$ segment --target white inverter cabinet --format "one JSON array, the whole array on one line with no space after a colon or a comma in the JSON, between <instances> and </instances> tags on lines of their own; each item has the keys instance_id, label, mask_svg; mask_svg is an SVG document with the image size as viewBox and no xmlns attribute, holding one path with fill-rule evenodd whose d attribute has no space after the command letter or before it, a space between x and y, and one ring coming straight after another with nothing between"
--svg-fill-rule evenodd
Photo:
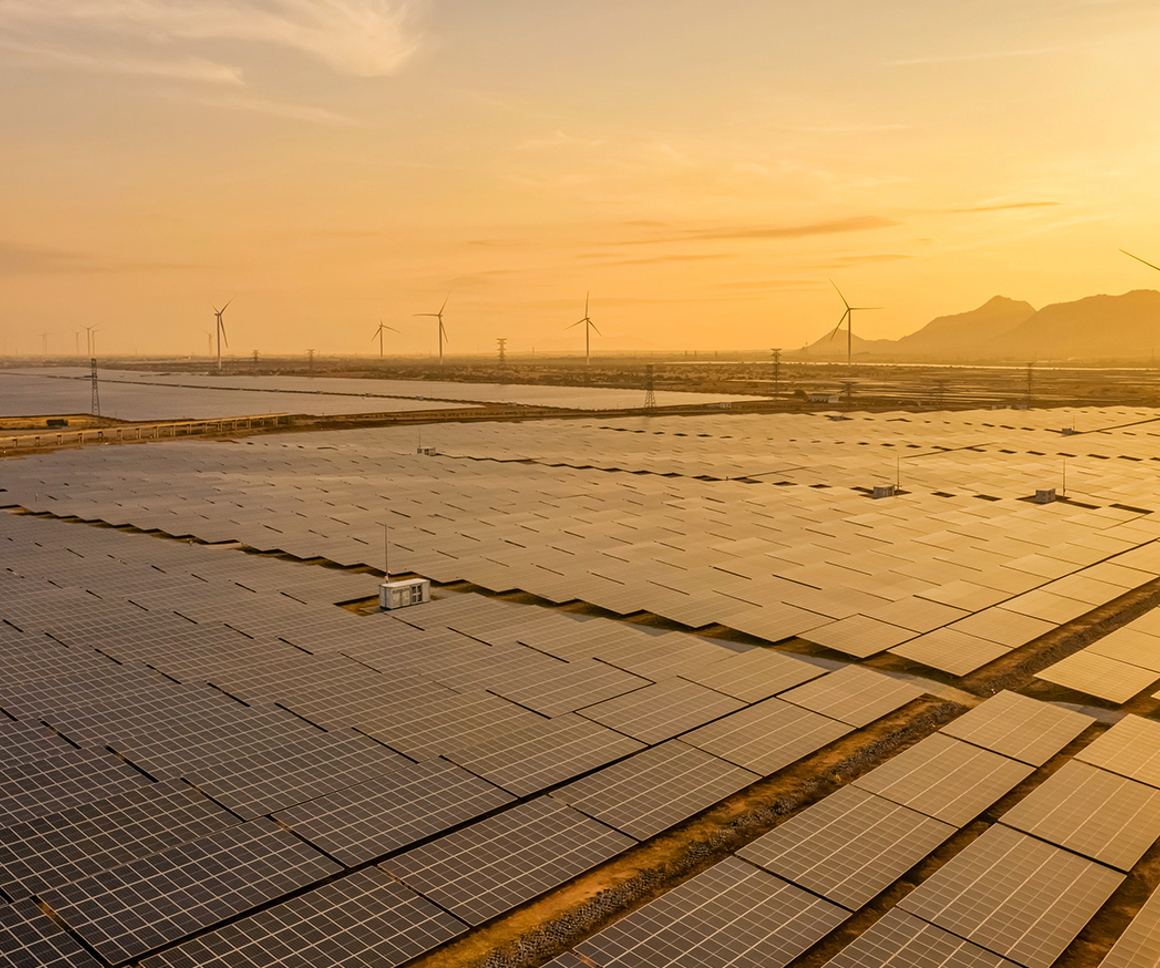
<instances>
[{"instance_id":1,"label":"white inverter cabinet","mask_svg":"<svg viewBox=\"0 0 1160 968\"><path fill-rule=\"evenodd\" d=\"M430 580L423 578L401 580L384 582L380 586L380 608L389 610L424 603L430 601Z\"/></svg>"}]
</instances>

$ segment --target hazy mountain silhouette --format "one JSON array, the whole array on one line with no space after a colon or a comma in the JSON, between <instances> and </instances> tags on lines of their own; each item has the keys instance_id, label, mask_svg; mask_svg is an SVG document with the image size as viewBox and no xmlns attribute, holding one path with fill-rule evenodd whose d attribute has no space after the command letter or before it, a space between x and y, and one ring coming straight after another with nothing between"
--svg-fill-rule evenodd
<instances>
[{"instance_id":1,"label":"hazy mountain silhouette","mask_svg":"<svg viewBox=\"0 0 1160 968\"><path fill-rule=\"evenodd\" d=\"M1037 311L1029 303L1000 296L996 296L976 309L963 313L938 317L916 332L895 342L895 352L907 357L951 359L977 357L993 340L1003 337L1034 316Z\"/></svg>"},{"instance_id":2,"label":"hazy mountain silhouette","mask_svg":"<svg viewBox=\"0 0 1160 968\"><path fill-rule=\"evenodd\" d=\"M916 332L897 340L853 339L853 356L860 360L953 361L1001 359L1009 360L1132 359L1149 358L1160 343L1160 291L1135 290L1119 295L1095 295L1074 301L1049 305L1037 311L1028 303L998 295L972 311L936 318ZM829 333L793 356L797 358L845 360L847 350L845 329L831 339Z\"/></svg>"}]
</instances>

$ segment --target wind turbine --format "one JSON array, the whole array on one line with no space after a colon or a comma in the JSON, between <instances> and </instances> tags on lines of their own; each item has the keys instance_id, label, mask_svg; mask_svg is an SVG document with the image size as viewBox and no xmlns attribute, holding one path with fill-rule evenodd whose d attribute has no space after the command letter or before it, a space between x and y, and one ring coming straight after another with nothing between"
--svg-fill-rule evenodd
<instances>
[{"instance_id":1,"label":"wind turbine","mask_svg":"<svg viewBox=\"0 0 1160 968\"><path fill-rule=\"evenodd\" d=\"M856 310L860 311L867 310L881 309L883 307L852 307L847 301L832 279L830 279L831 284L835 289L842 300L845 307L845 311L831 335L831 342L840 330L844 322L847 322L848 345L848 366L851 366L852 356L852 313Z\"/></svg>"},{"instance_id":2,"label":"wind turbine","mask_svg":"<svg viewBox=\"0 0 1160 968\"><path fill-rule=\"evenodd\" d=\"M1160 270L1160 266L1157 266L1130 253L1125 250L1119 249L1122 253L1154 269Z\"/></svg>"},{"instance_id":3,"label":"wind turbine","mask_svg":"<svg viewBox=\"0 0 1160 968\"><path fill-rule=\"evenodd\" d=\"M88 355L91 357L95 357L95 336L96 332L99 332L99 328L95 326L86 326L87 343Z\"/></svg>"},{"instance_id":4,"label":"wind turbine","mask_svg":"<svg viewBox=\"0 0 1160 968\"><path fill-rule=\"evenodd\" d=\"M585 310L585 316L580 320L564 328L569 329L582 324L585 326L586 360L586 366L590 366L590 331L595 330L598 335L602 335L598 329L589 317L589 299L590 293L586 293Z\"/></svg>"},{"instance_id":5,"label":"wind turbine","mask_svg":"<svg viewBox=\"0 0 1160 968\"><path fill-rule=\"evenodd\" d=\"M75 355L79 358L79 340L80 330L76 330L78 331L74 331L75 343Z\"/></svg>"},{"instance_id":6,"label":"wind turbine","mask_svg":"<svg viewBox=\"0 0 1160 968\"><path fill-rule=\"evenodd\" d=\"M373 336L371 341L373 342L376 337L379 339L380 345L380 358L383 358L384 353L383 346L383 330L390 330L397 333L400 331L392 327L385 325L380 316L380 322L378 328Z\"/></svg>"},{"instance_id":7,"label":"wind turbine","mask_svg":"<svg viewBox=\"0 0 1160 968\"><path fill-rule=\"evenodd\" d=\"M224 339L228 348L228 339L226 335L223 318L224 313L232 301L232 297L219 311L215 306L214 311L216 320L217 348L217 368L219 372L222 370L221 347L223 339Z\"/></svg>"},{"instance_id":8,"label":"wind turbine","mask_svg":"<svg viewBox=\"0 0 1160 968\"><path fill-rule=\"evenodd\" d=\"M213 357L213 338L214 334L210 331L203 331L207 337L207 356Z\"/></svg>"},{"instance_id":9,"label":"wind turbine","mask_svg":"<svg viewBox=\"0 0 1160 968\"><path fill-rule=\"evenodd\" d=\"M443 343L446 338L446 333L442 318L444 310L449 299L449 292L448 295L437 313L422 313L412 314L415 316L434 317L438 319L439 353L439 365L443 365Z\"/></svg>"}]
</instances>

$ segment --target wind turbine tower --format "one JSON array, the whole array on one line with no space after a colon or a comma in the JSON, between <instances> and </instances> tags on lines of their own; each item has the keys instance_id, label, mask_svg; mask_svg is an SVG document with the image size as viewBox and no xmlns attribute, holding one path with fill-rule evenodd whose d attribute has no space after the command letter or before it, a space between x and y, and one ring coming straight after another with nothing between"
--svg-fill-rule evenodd
<instances>
[{"instance_id":1,"label":"wind turbine tower","mask_svg":"<svg viewBox=\"0 0 1160 968\"><path fill-rule=\"evenodd\" d=\"M598 329L589 317L589 293L586 293L585 310L585 316L580 320L564 328L570 329L583 324L585 328L586 366L590 366L590 334L594 329L598 335L602 335Z\"/></svg>"},{"instance_id":2,"label":"wind turbine tower","mask_svg":"<svg viewBox=\"0 0 1160 968\"><path fill-rule=\"evenodd\" d=\"M384 355L384 349L383 336L384 330L389 330L398 334L398 330L390 326L386 326L380 317L380 322L378 327L371 339L372 343L377 336L380 344L380 359L382 359Z\"/></svg>"},{"instance_id":3,"label":"wind turbine tower","mask_svg":"<svg viewBox=\"0 0 1160 968\"><path fill-rule=\"evenodd\" d=\"M95 357L95 334L100 330L95 326L86 326L87 348L90 358Z\"/></svg>"},{"instance_id":4,"label":"wind turbine tower","mask_svg":"<svg viewBox=\"0 0 1160 968\"><path fill-rule=\"evenodd\" d=\"M417 313L413 316L434 317L438 319L439 357L439 365L443 365L443 344L446 338L447 340L445 328L443 322L443 313L449 299L449 292L439 311L435 313Z\"/></svg>"},{"instance_id":5,"label":"wind turbine tower","mask_svg":"<svg viewBox=\"0 0 1160 968\"><path fill-rule=\"evenodd\" d=\"M219 311L215 306L214 311L216 323L215 329L217 336L217 368L220 373L222 370L222 362L221 351L223 338L228 348L228 337L227 339L223 318L224 313L232 301L232 297Z\"/></svg>"},{"instance_id":6,"label":"wind turbine tower","mask_svg":"<svg viewBox=\"0 0 1160 968\"><path fill-rule=\"evenodd\" d=\"M839 332L844 322L847 324L848 356L847 360L848 368L852 363L852 315L854 311L881 309L883 307L851 307L832 279L829 280L842 300L845 307L845 311L830 337L831 342Z\"/></svg>"}]
</instances>

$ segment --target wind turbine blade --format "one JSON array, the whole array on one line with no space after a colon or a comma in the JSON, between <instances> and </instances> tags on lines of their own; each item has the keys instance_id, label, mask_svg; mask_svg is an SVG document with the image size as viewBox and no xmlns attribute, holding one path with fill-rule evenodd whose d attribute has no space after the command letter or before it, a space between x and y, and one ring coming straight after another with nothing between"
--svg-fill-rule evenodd
<instances>
[{"instance_id":1,"label":"wind turbine blade","mask_svg":"<svg viewBox=\"0 0 1160 968\"><path fill-rule=\"evenodd\" d=\"M585 311L585 317L589 316L589 303L590 291L586 292Z\"/></svg>"},{"instance_id":2,"label":"wind turbine blade","mask_svg":"<svg viewBox=\"0 0 1160 968\"><path fill-rule=\"evenodd\" d=\"M449 342L449 338L446 331L445 327L440 319L439 327L445 342Z\"/></svg>"},{"instance_id":3,"label":"wind turbine blade","mask_svg":"<svg viewBox=\"0 0 1160 968\"><path fill-rule=\"evenodd\" d=\"M400 331L394 327L386 326L384 328L393 332L399 333Z\"/></svg>"},{"instance_id":4,"label":"wind turbine blade","mask_svg":"<svg viewBox=\"0 0 1160 968\"><path fill-rule=\"evenodd\" d=\"M450 291L449 291L443 303L440 308L440 315L446 307L450 295Z\"/></svg>"},{"instance_id":5,"label":"wind turbine blade","mask_svg":"<svg viewBox=\"0 0 1160 968\"><path fill-rule=\"evenodd\" d=\"M849 305L841 291L836 285L831 278L829 280L839 295L847 309L850 309Z\"/></svg>"},{"instance_id":6,"label":"wind turbine blade","mask_svg":"<svg viewBox=\"0 0 1160 968\"><path fill-rule=\"evenodd\" d=\"M1122 253L1154 269L1160 270L1160 266L1157 266L1130 253L1125 250L1119 249Z\"/></svg>"},{"instance_id":7,"label":"wind turbine blade","mask_svg":"<svg viewBox=\"0 0 1160 968\"><path fill-rule=\"evenodd\" d=\"M850 313L850 309L847 309L840 319L839 322L831 334L828 340L832 341L840 331L843 324L846 320Z\"/></svg>"},{"instance_id":8,"label":"wind turbine blade","mask_svg":"<svg viewBox=\"0 0 1160 968\"><path fill-rule=\"evenodd\" d=\"M227 302L222 308L220 311L222 313L226 312L225 311L232 302L232 296L231 299L227 301Z\"/></svg>"},{"instance_id":9,"label":"wind turbine blade","mask_svg":"<svg viewBox=\"0 0 1160 968\"><path fill-rule=\"evenodd\" d=\"M223 341L228 348L228 338L226 333L226 329L223 321L221 324L221 332Z\"/></svg>"},{"instance_id":10,"label":"wind turbine blade","mask_svg":"<svg viewBox=\"0 0 1160 968\"><path fill-rule=\"evenodd\" d=\"M586 320L581 320L576 322L565 327L565 331L586 322Z\"/></svg>"},{"instance_id":11,"label":"wind turbine blade","mask_svg":"<svg viewBox=\"0 0 1160 968\"><path fill-rule=\"evenodd\" d=\"M589 320L588 323L594 331L596 331L598 335L602 336L602 334L595 324Z\"/></svg>"},{"instance_id":12,"label":"wind turbine blade","mask_svg":"<svg viewBox=\"0 0 1160 968\"><path fill-rule=\"evenodd\" d=\"M851 310L860 310L858 311L867 310L880 310L885 307L850 307Z\"/></svg>"},{"instance_id":13,"label":"wind turbine blade","mask_svg":"<svg viewBox=\"0 0 1160 968\"><path fill-rule=\"evenodd\" d=\"M417 313L412 316L431 317L436 317L440 315L437 313Z\"/></svg>"}]
</instances>

